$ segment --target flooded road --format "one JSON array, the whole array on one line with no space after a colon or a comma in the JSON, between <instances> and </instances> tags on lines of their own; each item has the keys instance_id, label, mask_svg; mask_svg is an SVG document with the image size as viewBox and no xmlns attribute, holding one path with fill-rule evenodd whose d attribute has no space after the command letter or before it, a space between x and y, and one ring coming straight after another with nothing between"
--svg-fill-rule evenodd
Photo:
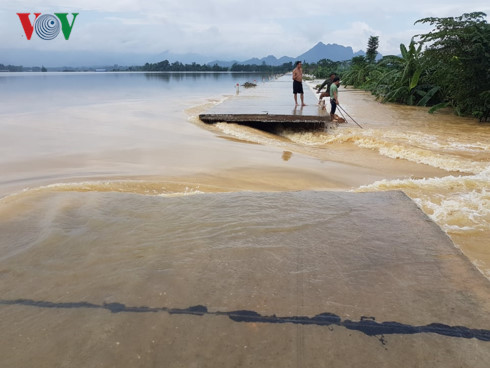
<instances>
[{"instance_id":1,"label":"flooded road","mask_svg":"<svg viewBox=\"0 0 490 368\"><path fill-rule=\"evenodd\" d=\"M484 366L488 358L490 248L490 210L488 188L490 168L490 126L444 113L429 116L425 109L379 104L367 93L341 88L343 106L365 129L350 123L325 132L279 132L275 135L232 124L205 125L197 120L198 114L234 96L236 86L257 75L172 73L166 74L20 74L0 75L0 97L7 103L0 105L0 294L1 365L12 367L138 367L321 366L326 362L343 362L355 366L369 359L375 367L413 359L421 364L437 357L437 367ZM391 334L385 322L397 323ZM446 247L437 248L441 238ZM451 237L454 247L440 228Z\"/></svg>"}]
</instances>

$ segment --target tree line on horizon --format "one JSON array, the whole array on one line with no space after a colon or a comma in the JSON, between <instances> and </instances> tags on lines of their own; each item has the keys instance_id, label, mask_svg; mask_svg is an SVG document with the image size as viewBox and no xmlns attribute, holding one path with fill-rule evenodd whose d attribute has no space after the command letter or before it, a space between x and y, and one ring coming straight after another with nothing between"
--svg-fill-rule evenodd
<instances>
[{"instance_id":1,"label":"tree line on horizon","mask_svg":"<svg viewBox=\"0 0 490 368\"><path fill-rule=\"evenodd\" d=\"M133 67L133 70L156 72L177 72L182 71L205 72L241 72L262 73L281 74L292 70L293 66L292 62L285 63L279 66L273 66L265 64L265 62L259 65L255 64L243 64L235 63L230 67L223 67L216 64L212 65L204 64L199 64L194 62L191 64L184 64L178 61L171 63L167 60L156 63L146 63L145 65L138 68Z\"/></svg>"},{"instance_id":2,"label":"tree line on horizon","mask_svg":"<svg viewBox=\"0 0 490 368\"><path fill-rule=\"evenodd\" d=\"M211 65L205 64L201 64L194 62L190 64L184 64L178 61L171 63L167 59L156 63L147 63L142 66L133 66L114 69L108 68L108 71L131 71L154 72L243 72L271 74L282 74L291 71L294 67L292 61L279 66L266 65L264 61L261 65L251 64L243 64L235 63L230 67L222 67L217 64ZM22 66L0 64L0 71L18 72L31 71L39 72L48 70L44 67L34 67L26 68ZM62 71L89 71L96 68L82 68L64 67Z\"/></svg>"},{"instance_id":3,"label":"tree line on horizon","mask_svg":"<svg viewBox=\"0 0 490 368\"><path fill-rule=\"evenodd\" d=\"M5 65L0 63L0 71L18 72L21 72L25 69L21 66L10 65Z\"/></svg>"}]
</instances>

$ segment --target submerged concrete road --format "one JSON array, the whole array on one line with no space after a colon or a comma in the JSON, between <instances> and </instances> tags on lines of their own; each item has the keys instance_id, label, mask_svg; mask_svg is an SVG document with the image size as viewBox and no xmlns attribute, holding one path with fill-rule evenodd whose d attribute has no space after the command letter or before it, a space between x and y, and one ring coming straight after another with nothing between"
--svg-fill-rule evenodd
<instances>
[{"instance_id":1,"label":"submerged concrete road","mask_svg":"<svg viewBox=\"0 0 490 368\"><path fill-rule=\"evenodd\" d=\"M330 117L327 111L318 107L318 99L305 82L303 84L305 106L295 105L292 88L291 73L275 79L266 81L255 81L258 86L247 88L240 86L238 94L199 116L202 121L207 123L224 122L240 123L261 128L281 123L285 126L292 127L322 127L330 123ZM298 104L302 103L298 94Z\"/></svg>"},{"instance_id":2,"label":"submerged concrete road","mask_svg":"<svg viewBox=\"0 0 490 368\"><path fill-rule=\"evenodd\" d=\"M1 282L0 365L7 367L242 367L459 367L486 368L490 359L490 284L453 244L444 232L433 222L402 192L357 193L303 191L282 193L231 193L160 199L124 194L124 215L134 217L132 229L125 229L112 220L97 233L97 252L105 255L105 265L100 274L77 277L75 265L66 260L66 269L58 266L56 273L69 275L84 290L67 292L60 283L54 290L24 264L10 285ZM132 251L125 247L112 256L104 246L110 243L114 231L127 231L129 237L138 231L137 257L124 259L120 253ZM121 201L102 193L86 193L87 202L110 200L111 213L118 214ZM195 227L177 230L181 216L192 216ZM162 228L161 236L149 238L144 228ZM153 243L151 257L145 257L141 247L149 248ZM52 252L62 262L64 254L61 248ZM84 260L84 248L80 246L78 258ZM171 209L172 217L161 220ZM127 213L127 208L135 208L135 214ZM137 210L143 206L144 216Z\"/></svg>"}]
</instances>

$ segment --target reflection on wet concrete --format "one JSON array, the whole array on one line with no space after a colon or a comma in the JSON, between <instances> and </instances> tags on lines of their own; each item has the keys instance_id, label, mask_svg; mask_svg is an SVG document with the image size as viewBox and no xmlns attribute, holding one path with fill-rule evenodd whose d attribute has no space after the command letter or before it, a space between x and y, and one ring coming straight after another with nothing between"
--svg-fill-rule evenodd
<instances>
[{"instance_id":1,"label":"reflection on wet concrete","mask_svg":"<svg viewBox=\"0 0 490 368\"><path fill-rule=\"evenodd\" d=\"M276 315L264 316L254 311L244 310L225 312L220 311L212 312L205 306L201 305L193 306L184 309L163 307L155 307L141 306L133 307L120 303L105 303L101 305L85 302L71 302L57 303L46 301L39 301L28 299L19 299L15 300L0 300L0 305L17 305L53 309L103 309L108 310L112 313L149 313L166 312L171 315L177 314L182 315L192 315L201 316L205 315L222 316L228 316L231 320L236 322L277 324L286 323L305 325L330 326L338 326L357 331L369 336L376 336L397 334L401 335L410 334L432 333L449 337L469 339L473 338L483 341L490 341L490 329L473 329L462 326L451 326L439 323L433 323L422 326L415 326L394 322L376 322L374 317L362 317L360 321L342 320L340 316L328 312L315 315L314 317L298 316L281 317Z\"/></svg>"}]
</instances>

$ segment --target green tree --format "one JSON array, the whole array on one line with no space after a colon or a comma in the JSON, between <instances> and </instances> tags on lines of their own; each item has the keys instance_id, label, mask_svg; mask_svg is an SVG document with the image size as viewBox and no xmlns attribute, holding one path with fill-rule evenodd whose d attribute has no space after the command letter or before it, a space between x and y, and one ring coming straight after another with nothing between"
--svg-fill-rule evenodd
<instances>
[{"instance_id":1,"label":"green tree","mask_svg":"<svg viewBox=\"0 0 490 368\"><path fill-rule=\"evenodd\" d=\"M467 115L471 114L481 119L489 115L490 95L490 25L485 21L486 14L481 12L475 12L456 17L438 18L432 17L420 19L416 23L427 23L435 27L431 32L419 35L421 44L429 44L424 54L426 67L430 72L433 83L440 86L445 97L445 103L436 107L448 105L453 106L458 114Z\"/></svg>"},{"instance_id":2,"label":"green tree","mask_svg":"<svg viewBox=\"0 0 490 368\"><path fill-rule=\"evenodd\" d=\"M377 36L370 36L369 40L368 41L368 46L366 54L366 60L370 63L374 63L378 52L377 51L379 44L379 37Z\"/></svg>"},{"instance_id":3,"label":"green tree","mask_svg":"<svg viewBox=\"0 0 490 368\"><path fill-rule=\"evenodd\" d=\"M368 64L366 58L363 56L357 56L352 58L349 70L345 72L342 76L342 82L347 85L351 85L357 88L361 88L365 82L368 74L368 70L367 68Z\"/></svg>"},{"instance_id":4,"label":"green tree","mask_svg":"<svg viewBox=\"0 0 490 368\"><path fill-rule=\"evenodd\" d=\"M430 100L439 90L439 86L434 86L427 82L427 73L424 67L422 45L416 43L413 38L408 47L401 43L400 47L401 57L395 56L386 56L380 62L378 66L384 70L379 76L378 81L372 91L384 101L402 103L412 105L426 106Z\"/></svg>"},{"instance_id":5,"label":"green tree","mask_svg":"<svg viewBox=\"0 0 490 368\"><path fill-rule=\"evenodd\" d=\"M329 78L330 74L333 72L338 72L339 67L341 63L339 62L335 62L329 59L322 59L315 63L309 64L311 74L315 75L316 78L320 79L324 79Z\"/></svg>"}]
</instances>

